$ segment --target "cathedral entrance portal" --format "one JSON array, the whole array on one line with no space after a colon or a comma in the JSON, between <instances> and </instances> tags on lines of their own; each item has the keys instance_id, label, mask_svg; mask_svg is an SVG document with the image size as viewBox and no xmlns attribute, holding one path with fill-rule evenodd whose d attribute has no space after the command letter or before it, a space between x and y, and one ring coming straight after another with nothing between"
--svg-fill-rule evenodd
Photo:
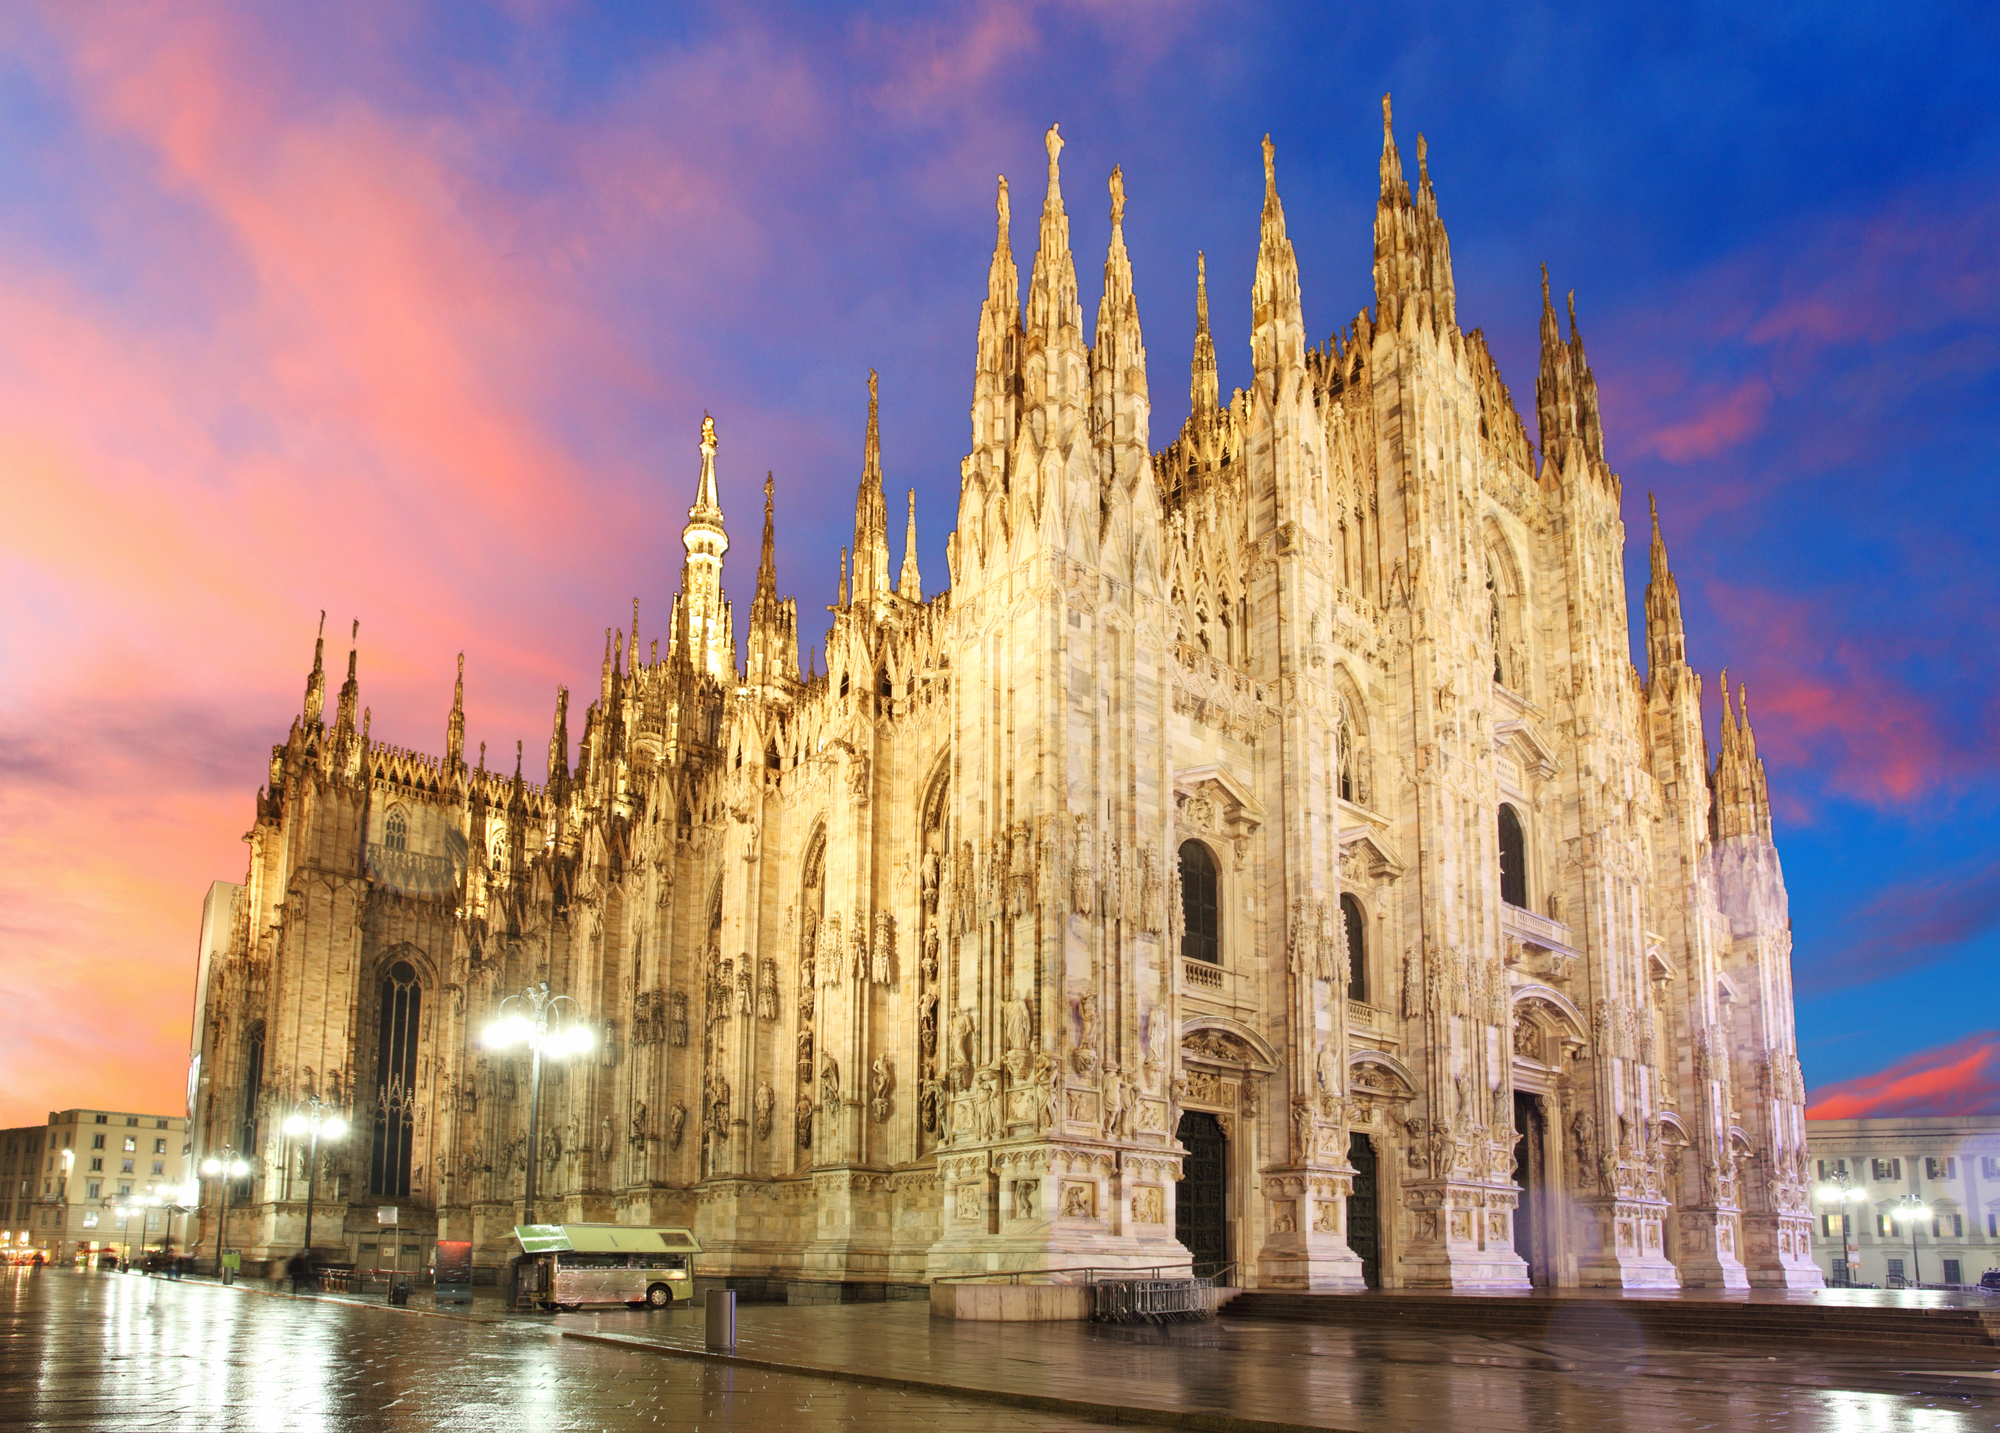
<instances>
[{"instance_id":1,"label":"cathedral entrance portal","mask_svg":"<svg viewBox=\"0 0 2000 1433\"><path fill-rule=\"evenodd\" d=\"M1544 1120L1536 1096L1518 1091L1513 1095L1516 1136L1514 1179L1521 1191L1514 1221L1515 1250L1528 1265L1531 1284L1543 1288L1551 1284L1543 1224L1546 1184L1544 1148Z\"/></svg>"},{"instance_id":2,"label":"cathedral entrance portal","mask_svg":"<svg viewBox=\"0 0 2000 1433\"><path fill-rule=\"evenodd\" d=\"M1380 1287L1379 1184L1375 1149L1371 1138L1365 1134L1351 1133L1348 1161L1355 1172L1352 1191L1347 1201L1347 1239L1349 1247L1360 1257L1364 1281L1369 1288Z\"/></svg>"},{"instance_id":3,"label":"cathedral entrance portal","mask_svg":"<svg viewBox=\"0 0 2000 1433\"><path fill-rule=\"evenodd\" d=\"M1187 1151L1176 1199L1176 1236L1192 1257L1197 1275L1211 1274L1227 1261L1225 1178L1226 1174L1226 1138L1215 1115L1191 1110L1182 1116L1177 1135Z\"/></svg>"}]
</instances>

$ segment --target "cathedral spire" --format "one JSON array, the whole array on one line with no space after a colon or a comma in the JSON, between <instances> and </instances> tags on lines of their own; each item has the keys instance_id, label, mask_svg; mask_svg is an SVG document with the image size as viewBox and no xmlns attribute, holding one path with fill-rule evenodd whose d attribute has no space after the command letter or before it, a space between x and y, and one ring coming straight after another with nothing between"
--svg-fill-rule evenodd
<instances>
[{"instance_id":1,"label":"cathedral spire","mask_svg":"<svg viewBox=\"0 0 2000 1433\"><path fill-rule=\"evenodd\" d=\"M1583 342L1577 323L1574 290L1568 294L1570 368L1577 411L1577 427L1588 453L1600 463L1604 461L1603 437L1596 385L1585 355Z\"/></svg>"},{"instance_id":2,"label":"cathedral spire","mask_svg":"<svg viewBox=\"0 0 2000 1433\"><path fill-rule=\"evenodd\" d=\"M1025 395L1029 403L1062 399L1071 381L1083 378L1081 373L1065 374L1062 358L1082 359L1081 313L1075 267L1069 243L1069 227L1060 188L1059 155L1064 142L1054 124L1044 138L1049 160L1047 188L1040 224L1039 244L1028 292L1025 328L1029 349L1039 348L1049 353L1049 361L1042 367L1044 391Z\"/></svg>"},{"instance_id":3,"label":"cathedral spire","mask_svg":"<svg viewBox=\"0 0 2000 1433\"><path fill-rule=\"evenodd\" d=\"M339 693L336 728L341 731L350 732L354 730L358 700L357 660L358 656L358 619L355 619L351 635L351 643L346 678Z\"/></svg>"},{"instance_id":4,"label":"cathedral spire","mask_svg":"<svg viewBox=\"0 0 2000 1433\"><path fill-rule=\"evenodd\" d=\"M853 601L860 606L890 591L888 549L886 531L886 505L880 453L878 375L871 368L868 381L868 412L864 451L864 464L856 501L854 537Z\"/></svg>"},{"instance_id":5,"label":"cathedral spire","mask_svg":"<svg viewBox=\"0 0 2000 1433\"><path fill-rule=\"evenodd\" d=\"M997 236L989 270L988 290L980 312L973 406L973 452L988 454L988 466L1003 472L1018 421L1019 385L1023 338L1018 273L1010 251L1010 209L1008 185L1004 174L997 179Z\"/></svg>"},{"instance_id":6,"label":"cathedral spire","mask_svg":"<svg viewBox=\"0 0 2000 1433\"><path fill-rule=\"evenodd\" d=\"M1661 533L1656 501L1649 493L1651 521L1650 574L1645 596L1648 656L1648 683L1658 680L1662 673L1686 663L1685 636L1677 585L1669 567L1668 555Z\"/></svg>"},{"instance_id":7,"label":"cathedral spire","mask_svg":"<svg viewBox=\"0 0 2000 1433\"><path fill-rule=\"evenodd\" d=\"M1263 141L1265 191L1258 258L1252 298L1253 330L1253 358L1260 381L1270 376L1275 391L1276 374L1303 366L1305 345L1300 288L1294 251L1289 241L1275 177L1275 149L1268 134Z\"/></svg>"},{"instance_id":8,"label":"cathedral spire","mask_svg":"<svg viewBox=\"0 0 2000 1433\"><path fill-rule=\"evenodd\" d=\"M632 625L629 631L626 665L627 675L634 675L639 671L640 663L639 612L640 602L636 594L632 601L633 611Z\"/></svg>"},{"instance_id":9,"label":"cathedral spire","mask_svg":"<svg viewBox=\"0 0 2000 1433\"><path fill-rule=\"evenodd\" d=\"M1091 359L1093 430L1099 442L1113 449L1113 468L1122 489L1128 492L1140 465L1145 464L1149 409L1143 340L1130 262L1122 227L1126 199L1122 169L1115 166L1109 178L1111 233L1104 266L1104 289L1097 315Z\"/></svg>"},{"instance_id":10,"label":"cathedral spire","mask_svg":"<svg viewBox=\"0 0 2000 1433\"><path fill-rule=\"evenodd\" d=\"M464 652L458 654L454 699L448 721L445 779L448 786L457 783L463 762L464 736L465 724L463 692Z\"/></svg>"},{"instance_id":11,"label":"cathedral spire","mask_svg":"<svg viewBox=\"0 0 2000 1433\"><path fill-rule=\"evenodd\" d=\"M721 568L729 543L718 498L715 459L718 443L713 419L705 413L701 430L701 468L696 498L682 535L685 555L681 593L677 600L678 616L688 632L687 656L691 666L721 681L733 680L735 661L730 605L722 593Z\"/></svg>"},{"instance_id":12,"label":"cathedral spire","mask_svg":"<svg viewBox=\"0 0 2000 1433\"><path fill-rule=\"evenodd\" d=\"M1726 669L1721 682L1723 703L1720 750L1711 778L1713 834L1718 841L1740 836L1759 836L1768 841L1773 834L1765 768L1757 753L1748 710L1747 689L1740 684L1737 690L1737 714L1732 714Z\"/></svg>"},{"instance_id":13,"label":"cathedral spire","mask_svg":"<svg viewBox=\"0 0 2000 1433\"><path fill-rule=\"evenodd\" d=\"M548 772L548 788L553 793L558 793L567 782L569 777L567 728L566 721L568 694L567 687L559 684L549 749Z\"/></svg>"},{"instance_id":14,"label":"cathedral spire","mask_svg":"<svg viewBox=\"0 0 2000 1433\"><path fill-rule=\"evenodd\" d=\"M1543 309L1540 328L1541 350L1536 389L1539 442L1545 465L1559 460L1562 442L1576 433L1570 348L1563 341L1557 316L1552 303L1547 265L1542 266Z\"/></svg>"},{"instance_id":15,"label":"cathedral spire","mask_svg":"<svg viewBox=\"0 0 2000 1433\"><path fill-rule=\"evenodd\" d=\"M757 583L751 609L746 670L747 682L753 686L774 686L798 680L796 649L797 637L796 603L790 599L780 599L776 590L774 508L774 477L767 470L765 489L765 515Z\"/></svg>"},{"instance_id":16,"label":"cathedral spire","mask_svg":"<svg viewBox=\"0 0 2000 1433\"><path fill-rule=\"evenodd\" d=\"M1205 275L1205 255L1198 250L1197 269L1196 332L1191 366L1190 393L1192 412L1205 415L1215 412L1219 403L1219 375L1215 349L1210 328L1208 298Z\"/></svg>"},{"instance_id":17,"label":"cathedral spire","mask_svg":"<svg viewBox=\"0 0 2000 1433\"><path fill-rule=\"evenodd\" d=\"M1447 235L1442 224L1427 165L1427 143L1418 135L1418 189L1412 198L1393 137L1390 96L1383 96L1384 144L1380 163L1381 187L1375 224L1375 284L1379 324L1392 327L1401 324L1405 312L1412 312L1423 325L1439 332L1455 321L1455 291Z\"/></svg>"},{"instance_id":18,"label":"cathedral spire","mask_svg":"<svg viewBox=\"0 0 2000 1433\"><path fill-rule=\"evenodd\" d=\"M897 589L899 596L913 603L921 603L923 599L917 552L916 491L913 487L908 490L908 510L906 528L905 548Z\"/></svg>"},{"instance_id":19,"label":"cathedral spire","mask_svg":"<svg viewBox=\"0 0 2000 1433\"><path fill-rule=\"evenodd\" d=\"M755 594L760 598L776 599L774 521L774 475L768 471L764 490L765 505L763 530Z\"/></svg>"},{"instance_id":20,"label":"cathedral spire","mask_svg":"<svg viewBox=\"0 0 2000 1433\"><path fill-rule=\"evenodd\" d=\"M308 677L303 707L303 725L308 728L316 726L322 721L325 690L325 678L323 661L325 610L320 613L319 633L316 639L314 662Z\"/></svg>"}]
</instances>

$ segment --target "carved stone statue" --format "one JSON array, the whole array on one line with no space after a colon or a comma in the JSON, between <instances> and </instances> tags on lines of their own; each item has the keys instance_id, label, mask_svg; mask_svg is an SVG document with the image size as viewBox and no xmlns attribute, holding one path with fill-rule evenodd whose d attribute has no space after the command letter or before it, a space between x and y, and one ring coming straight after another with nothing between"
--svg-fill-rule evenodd
<instances>
[{"instance_id":1,"label":"carved stone statue","mask_svg":"<svg viewBox=\"0 0 2000 1433\"><path fill-rule=\"evenodd\" d=\"M950 1052L949 1071L953 1089L962 1090L970 1087L973 1077L976 1018L971 1009L959 1008L952 1013L950 1025Z\"/></svg>"},{"instance_id":2,"label":"carved stone statue","mask_svg":"<svg viewBox=\"0 0 2000 1433\"><path fill-rule=\"evenodd\" d=\"M757 1084L754 1100L755 1127L756 1137L760 1140L768 1138L772 1125L776 1101L775 1093L769 1083L761 1080Z\"/></svg>"},{"instance_id":3,"label":"carved stone statue","mask_svg":"<svg viewBox=\"0 0 2000 1433\"><path fill-rule=\"evenodd\" d=\"M1078 1075L1088 1079L1095 1075L1100 1059L1099 1041L1100 1037L1098 999L1093 993L1078 997L1075 1005L1080 1033L1072 1057L1072 1067Z\"/></svg>"},{"instance_id":4,"label":"carved stone statue","mask_svg":"<svg viewBox=\"0 0 2000 1433\"><path fill-rule=\"evenodd\" d=\"M840 1072L837 1061L831 1053L826 1053L821 1056L820 1085L821 1106L830 1112L837 1112L841 1102Z\"/></svg>"},{"instance_id":5,"label":"carved stone statue","mask_svg":"<svg viewBox=\"0 0 2000 1433\"><path fill-rule=\"evenodd\" d=\"M893 1071L887 1053L877 1054L871 1066L870 1081L870 1113L877 1122L885 1122L890 1113L890 1097L894 1083Z\"/></svg>"}]
</instances>

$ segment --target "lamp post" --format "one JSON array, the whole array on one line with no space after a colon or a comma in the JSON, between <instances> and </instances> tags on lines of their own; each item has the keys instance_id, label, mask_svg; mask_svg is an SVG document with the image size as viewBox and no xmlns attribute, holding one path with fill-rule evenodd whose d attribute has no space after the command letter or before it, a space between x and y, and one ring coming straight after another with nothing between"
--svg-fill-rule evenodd
<instances>
[{"instance_id":1,"label":"lamp post","mask_svg":"<svg viewBox=\"0 0 2000 1433\"><path fill-rule=\"evenodd\" d=\"M1896 1219L1906 1225L1910 1237L1912 1276L1909 1283L1920 1288L1921 1283L1917 1244L1917 1227L1920 1220L1929 1217L1930 1211L1920 1198L1913 1194L1906 1194L1899 1199L1893 1214Z\"/></svg>"},{"instance_id":2,"label":"lamp post","mask_svg":"<svg viewBox=\"0 0 2000 1433\"><path fill-rule=\"evenodd\" d=\"M320 1139L336 1140L344 1136L348 1128L347 1121L328 1104L315 1095L308 1094L283 1125L284 1133L294 1138L309 1136L308 1203L304 1233L304 1251L309 1262L311 1257L318 1163L317 1150Z\"/></svg>"},{"instance_id":3,"label":"lamp post","mask_svg":"<svg viewBox=\"0 0 2000 1433\"><path fill-rule=\"evenodd\" d=\"M231 1145L224 1144L218 1155L205 1159L200 1167L202 1173L219 1178L219 1212L217 1234L216 1276L220 1281L223 1277L224 1234L226 1222L229 1180L241 1178L249 1173L249 1165L237 1156Z\"/></svg>"},{"instance_id":4,"label":"lamp post","mask_svg":"<svg viewBox=\"0 0 2000 1433\"><path fill-rule=\"evenodd\" d=\"M588 1050L593 1043L592 1031L577 1018L582 1007L572 997L552 994L545 980L502 1002L499 1015L483 1032L483 1044L498 1051L526 1042L531 1054L530 1103L523 1224L534 1224L539 1154L539 1088L543 1055L558 1058ZM575 1008L570 1012L559 1011L558 1007L565 1004Z\"/></svg>"},{"instance_id":5,"label":"lamp post","mask_svg":"<svg viewBox=\"0 0 2000 1433\"><path fill-rule=\"evenodd\" d=\"M1840 1266L1849 1285L1853 1283L1853 1267L1850 1261L1852 1243L1850 1206L1866 1199L1866 1190L1851 1187L1851 1176L1844 1167L1837 1169L1816 1192L1822 1202L1839 1204L1841 1217L1842 1247Z\"/></svg>"}]
</instances>

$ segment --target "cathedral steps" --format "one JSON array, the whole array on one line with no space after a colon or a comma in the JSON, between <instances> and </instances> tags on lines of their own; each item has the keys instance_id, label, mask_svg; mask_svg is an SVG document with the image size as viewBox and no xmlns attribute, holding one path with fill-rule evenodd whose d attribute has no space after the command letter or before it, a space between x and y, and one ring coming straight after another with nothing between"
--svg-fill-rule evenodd
<instances>
[{"instance_id":1,"label":"cathedral steps","mask_svg":"<svg viewBox=\"0 0 2000 1433\"><path fill-rule=\"evenodd\" d=\"M1398 1292L1341 1295L1247 1291L1228 1305L1226 1316L1397 1330L1467 1333L1496 1338L1700 1342L1737 1344L1834 1346L1859 1350L1893 1348L1942 1356L1987 1356L2000 1349L2000 1308L1892 1306L1826 1302L1783 1302L1700 1297L1590 1295L1486 1295Z\"/></svg>"}]
</instances>

